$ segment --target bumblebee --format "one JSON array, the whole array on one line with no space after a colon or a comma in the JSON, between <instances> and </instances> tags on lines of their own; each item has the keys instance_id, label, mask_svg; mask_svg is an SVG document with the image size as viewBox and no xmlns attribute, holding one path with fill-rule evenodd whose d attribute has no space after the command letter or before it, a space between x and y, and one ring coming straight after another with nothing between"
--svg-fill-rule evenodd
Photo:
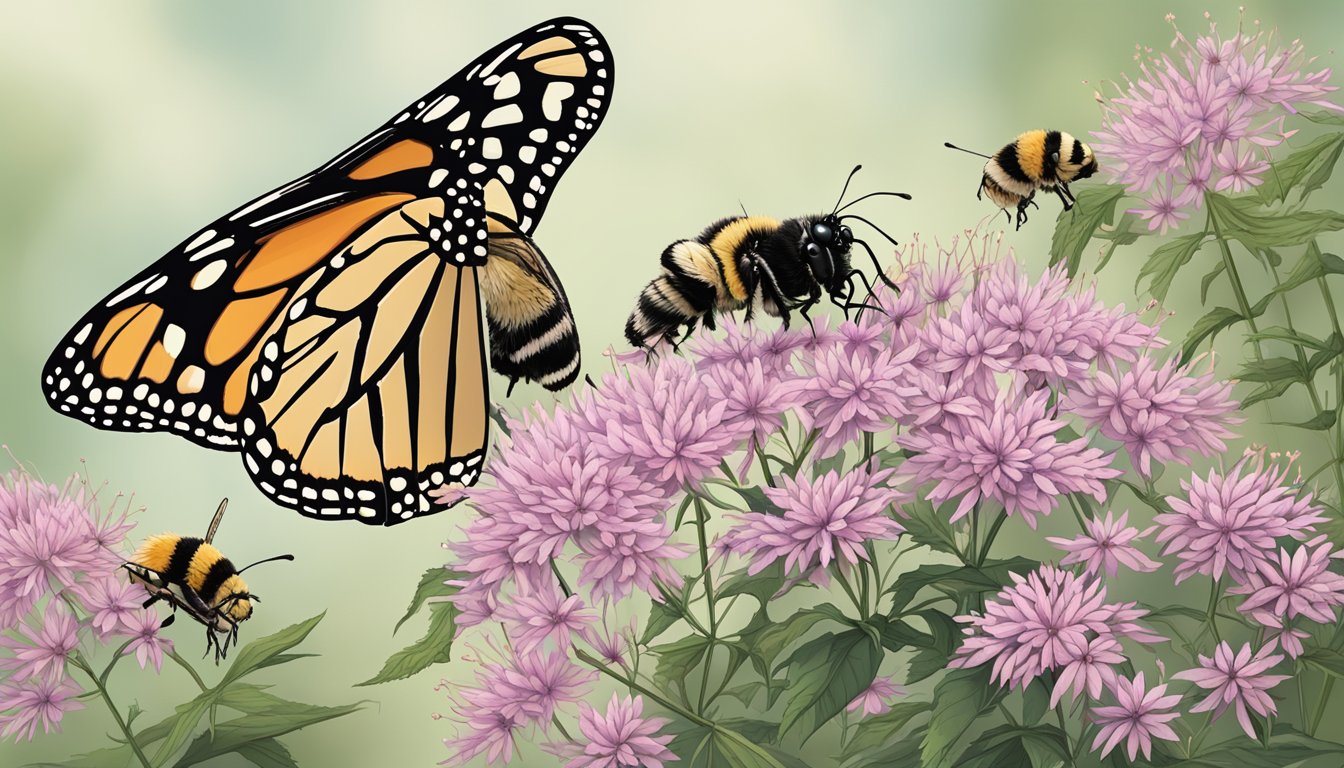
<instances>
[{"instance_id":1,"label":"bumblebee","mask_svg":"<svg viewBox=\"0 0 1344 768\"><path fill-rule=\"evenodd\" d=\"M213 649L216 663L225 658L230 645L237 645L238 625L252 616L254 602L259 602L259 597L250 591L240 574L257 564L279 560L294 560L293 555L286 554L261 560L239 570L211 543L229 502L225 498L220 504L204 539L168 533L151 536L145 540L124 567L131 575L132 582L142 584L151 596L143 604L146 608L161 600L181 609L206 628L207 656ZM169 625L175 616L170 616L163 624Z\"/></svg>"},{"instance_id":2,"label":"bumblebee","mask_svg":"<svg viewBox=\"0 0 1344 768\"><path fill-rule=\"evenodd\" d=\"M1088 145L1067 133L1058 131L1033 130L1021 134L993 155L986 155L946 143L946 147L987 158L976 199L986 197L1001 209L1010 220L1014 220L1008 208L1016 208L1016 230L1027 221L1027 207L1036 205L1033 198L1038 190L1052 192L1059 196L1066 212L1077 202L1068 186L1070 182L1092 176L1099 169L1094 153Z\"/></svg>"},{"instance_id":3,"label":"bumblebee","mask_svg":"<svg viewBox=\"0 0 1344 768\"><path fill-rule=\"evenodd\" d=\"M745 214L716 221L695 238L679 240L666 247L661 256L662 273L643 289L625 327L626 338L636 347L648 348L665 339L675 344L678 329L685 324L688 337L699 322L714 330L714 313L746 309L746 320L751 320L757 308L789 325L791 310L796 310L807 320L809 309L821 301L824 291L841 309L871 308L868 304L854 302L856 278L871 295L872 287L864 273L850 265L851 248L857 244L869 253L881 281L895 289L895 284L883 273L869 244L856 237L845 221L853 219L869 225L894 245L896 241L867 219L842 211L869 197L890 196L911 199L906 193L873 192L841 205L850 181L861 166L854 167L832 213L781 220Z\"/></svg>"}]
</instances>

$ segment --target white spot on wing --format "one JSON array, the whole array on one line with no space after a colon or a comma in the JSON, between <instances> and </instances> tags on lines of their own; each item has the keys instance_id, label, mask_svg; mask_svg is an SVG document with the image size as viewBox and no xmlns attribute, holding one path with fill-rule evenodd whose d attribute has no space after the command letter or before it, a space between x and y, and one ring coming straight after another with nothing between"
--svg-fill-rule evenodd
<instances>
[{"instance_id":1,"label":"white spot on wing","mask_svg":"<svg viewBox=\"0 0 1344 768\"><path fill-rule=\"evenodd\" d=\"M432 108L420 119L425 122L430 122L441 118L447 115L451 110L457 106L460 100L457 96L448 96L439 102Z\"/></svg>"},{"instance_id":2,"label":"white spot on wing","mask_svg":"<svg viewBox=\"0 0 1344 768\"><path fill-rule=\"evenodd\" d=\"M225 238L214 243L191 256L188 261L197 261L210 255L232 247L235 242L233 238Z\"/></svg>"},{"instance_id":3,"label":"white spot on wing","mask_svg":"<svg viewBox=\"0 0 1344 768\"><path fill-rule=\"evenodd\" d=\"M573 84L563 81L554 81L549 83L543 95L542 106L544 116L551 121L557 121L563 114L563 101L573 95L575 90Z\"/></svg>"},{"instance_id":4,"label":"white spot on wing","mask_svg":"<svg viewBox=\"0 0 1344 768\"><path fill-rule=\"evenodd\" d=\"M191 282L192 289L197 290L201 290L210 286L223 274L227 267L227 261L224 259L218 259L209 263L194 275Z\"/></svg>"},{"instance_id":5,"label":"white spot on wing","mask_svg":"<svg viewBox=\"0 0 1344 768\"><path fill-rule=\"evenodd\" d=\"M179 326L175 324L168 324L164 331L163 338L164 349L170 357L176 359L181 352L186 339L185 331Z\"/></svg>"},{"instance_id":6,"label":"white spot on wing","mask_svg":"<svg viewBox=\"0 0 1344 768\"><path fill-rule=\"evenodd\" d=\"M482 129L518 123L524 119L520 107L516 104L507 104L491 111L483 120L481 124ZM574 89L571 84L570 91Z\"/></svg>"}]
</instances>

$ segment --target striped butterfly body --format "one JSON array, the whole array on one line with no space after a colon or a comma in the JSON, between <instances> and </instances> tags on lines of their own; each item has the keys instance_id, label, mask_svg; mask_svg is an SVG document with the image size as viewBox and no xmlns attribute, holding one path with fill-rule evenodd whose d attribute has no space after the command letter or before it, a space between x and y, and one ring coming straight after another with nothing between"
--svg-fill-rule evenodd
<instances>
[{"instance_id":1,"label":"striped butterfly body","mask_svg":"<svg viewBox=\"0 0 1344 768\"><path fill-rule=\"evenodd\" d=\"M555 273L531 237L559 179L607 112L612 84L612 54L595 28L574 18L558 18L529 29L489 50L450 79L324 166L217 219L119 288L85 315L57 346L44 368L42 386L53 409L106 430L173 432L207 447L242 452L247 471L266 496L307 516L387 525L442 510L436 491L477 481L487 444L487 352L490 366L505 376L560 390L579 375L579 343L569 303Z\"/></svg>"}]
</instances>

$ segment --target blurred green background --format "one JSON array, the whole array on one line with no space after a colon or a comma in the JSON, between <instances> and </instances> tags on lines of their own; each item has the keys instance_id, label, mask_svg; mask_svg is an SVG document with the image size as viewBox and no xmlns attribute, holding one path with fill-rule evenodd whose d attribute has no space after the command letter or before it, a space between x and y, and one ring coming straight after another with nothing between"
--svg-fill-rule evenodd
<instances>
[{"instance_id":1,"label":"blurred green background","mask_svg":"<svg viewBox=\"0 0 1344 768\"><path fill-rule=\"evenodd\" d=\"M208 451L167 435L100 432L48 410L38 390L38 372L51 347L77 318L111 289L214 217L324 162L490 46L531 24L560 13L582 16L604 32L617 58L613 107L600 132L559 187L537 235L573 300L590 373L602 373L639 288L656 273L661 248L740 208L784 218L829 207L852 164L866 165L851 191L904 190L914 201L873 200L861 210L903 241L913 232L946 239L995 213L972 196L981 163L942 148L945 139L990 152L1026 128L1053 127L1084 136L1100 124L1093 84L1133 70L1136 41L1161 49L1172 37L1162 15L1175 10L1188 35L1203 31L1206 6L1228 28L1236 24L1237 3L967 2L536 2L38 3L3 0L0 47L0 441L54 482L87 463L90 475L146 505L136 536L164 530L199 533L221 496L233 501L217 542L238 561L293 551L299 560L256 570L251 582L266 600L243 630L244 642L324 610L326 618L304 649L322 656L274 670L282 696L325 704L371 699L364 712L286 739L302 765L429 765L446 757L439 740L451 732L430 714L448 709L437 679L469 680L472 666L463 661L397 684L352 690L422 629L416 624L390 635L422 570L445 559L439 544L462 519L461 511L386 530L315 522L271 505L250 485L236 455ZM1344 3L1253 3L1246 11L1337 66L1332 46L1344 24ZM94 708L68 716L63 735L0 748L0 766L53 759L104 745L113 724L105 711ZM193 693L193 683L175 667L157 678L123 670L112 681L122 703L138 700L155 718ZM1005 241L1036 271L1045 264L1057 203L1052 197L1021 232L1009 232ZM1106 302L1135 306L1134 280L1151 240L1121 251L1100 282ZM1200 313L1194 267L1166 303L1176 314L1162 335L1177 340ZM1289 450L1308 440L1299 432L1273 433L1261 406L1244 431L1250 438ZM998 545L1053 557L1037 534ZM1220 371L1229 376L1241 356L1237 341L1224 339ZM197 650L198 633L184 626L172 634L188 657ZM518 765L555 766L555 758L528 748ZM519 387L509 405L550 397L537 388ZM1338 181L1312 199L1339 209Z\"/></svg>"}]
</instances>

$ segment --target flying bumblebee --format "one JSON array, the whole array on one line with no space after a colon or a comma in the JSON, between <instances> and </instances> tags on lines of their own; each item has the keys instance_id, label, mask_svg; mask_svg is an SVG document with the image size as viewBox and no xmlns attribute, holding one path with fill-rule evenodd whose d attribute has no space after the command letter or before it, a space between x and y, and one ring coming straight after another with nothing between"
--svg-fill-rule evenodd
<instances>
[{"instance_id":1,"label":"flying bumblebee","mask_svg":"<svg viewBox=\"0 0 1344 768\"><path fill-rule=\"evenodd\" d=\"M294 560L293 555L287 554L261 560L239 570L211 543L227 506L228 499L220 503L204 539L165 533L148 537L124 566L131 575L132 582L142 584L151 595L143 604L146 608L161 600L181 609L206 628L207 656L213 649L216 663L225 658L230 644L237 646L238 625L252 616L254 602L259 602L259 597L251 592L239 574L256 565L277 560ZM172 615L163 625L171 623Z\"/></svg>"},{"instance_id":2,"label":"flying bumblebee","mask_svg":"<svg viewBox=\"0 0 1344 768\"><path fill-rule=\"evenodd\" d=\"M677 330L684 324L688 336L700 321L714 330L714 313L747 309L746 320L751 320L757 307L789 326L790 310L797 310L806 320L808 310L820 301L824 290L834 304L845 310L871 307L854 301L856 277L871 294L872 288L863 272L851 266L850 253L854 243L865 249L873 260L879 279L895 289L895 285L883 272L867 242L855 237L845 221L853 219L869 225L894 245L896 241L867 219L854 214L841 215L847 208L869 197L892 196L910 200L908 193L872 192L841 206L850 181L861 166L854 167L832 213L779 220L770 217L746 215L722 219L710 225L697 238L674 241L661 254L662 273L643 289L625 327L625 335L633 346L647 348L664 339L676 343Z\"/></svg>"},{"instance_id":3,"label":"flying bumblebee","mask_svg":"<svg viewBox=\"0 0 1344 768\"><path fill-rule=\"evenodd\" d=\"M1070 182L1092 176L1099 169L1094 153L1088 145L1067 133L1056 131L1034 130L1025 132L991 156L965 149L946 142L944 146L988 159L977 192L977 200L986 196L1012 220L1009 208L1016 208L1016 230L1027 221L1027 205L1035 206L1034 195L1039 190L1056 193L1067 212L1077 202L1068 186Z\"/></svg>"}]
</instances>

